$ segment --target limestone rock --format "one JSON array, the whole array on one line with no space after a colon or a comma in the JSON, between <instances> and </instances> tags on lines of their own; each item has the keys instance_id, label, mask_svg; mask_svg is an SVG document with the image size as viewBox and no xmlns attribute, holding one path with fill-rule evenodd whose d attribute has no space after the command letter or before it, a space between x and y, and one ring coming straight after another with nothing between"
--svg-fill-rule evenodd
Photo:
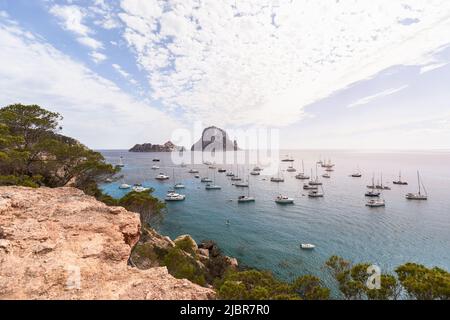
<instances>
[{"instance_id":1,"label":"limestone rock","mask_svg":"<svg viewBox=\"0 0 450 320\"><path fill-rule=\"evenodd\" d=\"M215 297L214 291L194 284L186 280L179 280L169 275L166 268L160 267L141 270L127 265L132 247L138 242L140 235L140 224L139 215L128 211L123 208L111 208L86 195L82 191L72 188L51 189L47 188L34 189L19 187L0 187L0 299L210 299ZM173 245L163 237L154 235L157 240L165 239L168 246Z\"/></svg>"}]
</instances>

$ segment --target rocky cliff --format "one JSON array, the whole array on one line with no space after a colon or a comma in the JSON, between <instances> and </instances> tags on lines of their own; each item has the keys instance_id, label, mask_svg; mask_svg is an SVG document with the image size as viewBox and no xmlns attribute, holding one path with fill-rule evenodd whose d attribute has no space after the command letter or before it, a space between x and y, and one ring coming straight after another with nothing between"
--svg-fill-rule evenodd
<instances>
[{"instance_id":1,"label":"rocky cliff","mask_svg":"<svg viewBox=\"0 0 450 320\"><path fill-rule=\"evenodd\" d=\"M162 145L156 144L147 143L141 144L137 144L128 151L132 152L167 152L180 151L184 151L184 147L177 146L170 141L168 141Z\"/></svg>"},{"instance_id":2,"label":"rocky cliff","mask_svg":"<svg viewBox=\"0 0 450 320\"><path fill-rule=\"evenodd\" d=\"M143 270L129 266L128 262L132 248L140 239L140 223L138 214L132 213L120 207L109 207L73 188L50 189L46 188L34 189L18 187L0 187L0 299L210 299L215 297L214 291L194 284L187 280L176 279L170 275L165 267L156 267Z\"/></svg>"}]
</instances>

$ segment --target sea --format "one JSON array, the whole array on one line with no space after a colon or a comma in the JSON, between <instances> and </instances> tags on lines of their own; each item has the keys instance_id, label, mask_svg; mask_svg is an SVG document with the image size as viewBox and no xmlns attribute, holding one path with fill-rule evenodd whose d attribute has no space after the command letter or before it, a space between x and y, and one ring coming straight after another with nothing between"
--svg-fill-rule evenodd
<instances>
[{"instance_id":1,"label":"sea","mask_svg":"<svg viewBox=\"0 0 450 320\"><path fill-rule=\"evenodd\" d=\"M301 275L310 274L318 276L328 285L332 286L332 279L324 264L331 255L338 255L355 263L366 262L379 266L382 272L393 272L395 267L407 262L416 262L430 267L435 266L450 270L450 151L397 151L315 150L284 150L280 152L280 160L287 157L296 161L276 163L280 171L275 174L284 177L285 182L277 183L269 181L274 172L267 176L263 170L260 176L252 176L247 173L256 163L215 165L240 174L245 180L249 180L250 189L236 187L229 178L204 164L199 163L183 167L173 161L171 153L134 153L118 150L101 150L108 163L118 164L122 156L124 166L121 173L123 177L114 182L101 184L103 191L118 198L130 191L118 189L121 183L134 184L139 183L146 187L154 188L154 195L162 200L175 181L184 183L185 189L176 191L186 195L186 201L168 203L162 218L152 226L163 234L174 238L183 234L189 234L198 242L207 239L214 240L226 255L236 257L241 265L272 271L278 278L289 281ZM306 174L316 176L316 164L319 159L329 161L335 165L329 179L321 178L325 170L318 165L317 174L323 185L324 198L309 198L301 186L308 181L295 179L295 175L302 170L302 160ZM367 199L364 195L374 176L375 183L382 181L392 189L381 192L386 203L386 207L372 208L365 206ZM188 172L190 168L199 169L200 175L215 178L215 184L222 186L222 190L205 190L205 184ZM418 191L417 171L429 197L426 201L406 200L405 193ZM273 201L279 193L294 198L294 205L279 205ZM257 199L254 203L238 203L237 198L248 193ZM160 173L168 174L172 179L161 182L154 179ZM300 243L311 243L316 246L314 250L301 250ZM400 170L402 178L409 185L393 185L393 180L398 180ZM363 177L355 178L349 175L359 170ZM297 172L285 171L291 165L296 168ZM152 165L158 165L160 169L152 170ZM161 162L152 162L157 157Z\"/></svg>"}]
</instances>

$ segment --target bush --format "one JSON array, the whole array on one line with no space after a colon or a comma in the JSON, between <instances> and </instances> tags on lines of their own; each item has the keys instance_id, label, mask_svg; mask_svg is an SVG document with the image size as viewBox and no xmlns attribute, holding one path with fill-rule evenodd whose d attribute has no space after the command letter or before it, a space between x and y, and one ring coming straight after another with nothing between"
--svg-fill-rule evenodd
<instances>
[{"instance_id":1,"label":"bush","mask_svg":"<svg viewBox=\"0 0 450 320\"><path fill-rule=\"evenodd\" d=\"M170 274L176 278L183 279L187 279L193 282L202 286L206 286L205 272L206 271L202 270L195 259L188 255L182 250L179 248L175 247L170 249L168 253L164 258L164 264L167 268Z\"/></svg>"}]
</instances>

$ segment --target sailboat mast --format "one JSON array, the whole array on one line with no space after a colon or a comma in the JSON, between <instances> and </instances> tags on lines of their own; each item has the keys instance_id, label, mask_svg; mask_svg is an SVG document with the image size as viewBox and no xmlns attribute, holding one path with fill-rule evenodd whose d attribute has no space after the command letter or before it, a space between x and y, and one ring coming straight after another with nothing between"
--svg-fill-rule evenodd
<instances>
[{"instance_id":1,"label":"sailboat mast","mask_svg":"<svg viewBox=\"0 0 450 320\"><path fill-rule=\"evenodd\" d=\"M417 171L418 184L419 190L419 195L421 195L421 185L420 180L419 171Z\"/></svg>"},{"instance_id":2,"label":"sailboat mast","mask_svg":"<svg viewBox=\"0 0 450 320\"><path fill-rule=\"evenodd\" d=\"M304 162L302 159L302 172L304 175Z\"/></svg>"}]
</instances>

